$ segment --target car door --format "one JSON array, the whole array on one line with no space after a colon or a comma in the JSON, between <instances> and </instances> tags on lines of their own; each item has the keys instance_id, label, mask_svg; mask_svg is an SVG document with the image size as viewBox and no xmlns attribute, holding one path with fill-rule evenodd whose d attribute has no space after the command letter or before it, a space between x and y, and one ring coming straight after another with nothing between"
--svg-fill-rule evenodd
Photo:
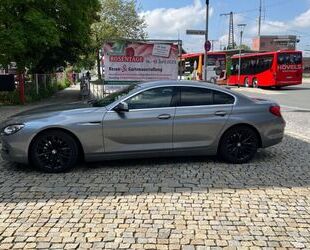
<instances>
[{"instance_id":1,"label":"car door","mask_svg":"<svg viewBox=\"0 0 310 250\"><path fill-rule=\"evenodd\" d=\"M104 119L103 128L105 152L129 152L155 150L172 150L172 132L173 120L175 113L175 106L173 102L175 91L175 87L159 87L140 91L142 92L136 94L123 101L128 104L129 112L117 112L113 110L108 111Z\"/></svg>"},{"instance_id":2,"label":"car door","mask_svg":"<svg viewBox=\"0 0 310 250\"><path fill-rule=\"evenodd\" d=\"M173 145L174 149L205 147L211 146L218 138L228 118L232 111L233 105L235 100L233 96L222 92L200 87L179 87L179 102L177 107L174 121L173 136Z\"/></svg>"}]
</instances>

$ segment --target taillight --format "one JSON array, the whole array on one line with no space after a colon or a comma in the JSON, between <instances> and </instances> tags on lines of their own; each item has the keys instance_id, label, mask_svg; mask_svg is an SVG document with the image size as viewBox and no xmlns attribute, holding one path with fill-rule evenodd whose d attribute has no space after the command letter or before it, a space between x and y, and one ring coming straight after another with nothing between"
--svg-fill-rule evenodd
<instances>
[{"instance_id":1,"label":"taillight","mask_svg":"<svg viewBox=\"0 0 310 250\"><path fill-rule=\"evenodd\" d=\"M274 115L278 117L282 117L281 110L280 106L271 106L269 109L270 113L272 113Z\"/></svg>"}]
</instances>

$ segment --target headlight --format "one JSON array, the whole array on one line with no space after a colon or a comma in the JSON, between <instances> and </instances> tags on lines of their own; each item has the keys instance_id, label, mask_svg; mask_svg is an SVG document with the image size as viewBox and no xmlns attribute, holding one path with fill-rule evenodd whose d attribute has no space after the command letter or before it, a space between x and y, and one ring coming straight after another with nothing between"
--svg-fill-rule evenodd
<instances>
[{"instance_id":1,"label":"headlight","mask_svg":"<svg viewBox=\"0 0 310 250\"><path fill-rule=\"evenodd\" d=\"M15 125L10 125L5 127L3 130L3 134L7 135L11 135L17 132L22 129L25 125L23 124L13 124Z\"/></svg>"}]
</instances>

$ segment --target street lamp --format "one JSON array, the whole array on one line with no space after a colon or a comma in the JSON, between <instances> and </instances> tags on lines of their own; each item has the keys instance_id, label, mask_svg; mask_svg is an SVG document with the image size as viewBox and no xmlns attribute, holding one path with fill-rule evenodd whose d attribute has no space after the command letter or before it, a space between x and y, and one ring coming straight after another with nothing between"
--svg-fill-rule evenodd
<instances>
[{"instance_id":1,"label":"street lamp","mask_svg":"<svg viewBox=\"0 0 310 250\"><path fill-rule=\"evenodd\" d=\"M242 39L245 27L246 27L246 24L238 24L237 26L239 27L240 31L240 38L239 53L239 60L238 75L238 88L240 87L239 82L240 82L241 68L241 53Z\"/></svg>"}]
</instances>

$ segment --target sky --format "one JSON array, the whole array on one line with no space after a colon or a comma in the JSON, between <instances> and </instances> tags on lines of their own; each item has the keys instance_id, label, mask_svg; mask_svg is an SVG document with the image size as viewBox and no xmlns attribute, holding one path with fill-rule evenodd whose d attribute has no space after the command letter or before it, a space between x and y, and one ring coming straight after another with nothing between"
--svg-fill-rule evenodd
<instances>
[{"instance_id":1,"label":"sky","mask_svg":"<svg viewBox=\"0 0 310 250\"><path fill-rule=\"evenodd\" d=\"M148 37L151 39L178 39L178 37L183 40L184 49L189 52L198 52L203 50L204 36L198 36L186 35L186 29L197 29L201 30L205 29L205 0L137 0L138 6L140 6L140 15L144 16L147 26ZM296 35L301 39L297 49L306 50L310 50L310 0L263 0L262 29L261 35L268 35L272 34L279 35ZM252 42L252 38L256 36L258 31L259 0L210 0L209 36L210 40L215 40L214 45L215 51L227 45L228 29L229 17L219 15L225 13L234 12L235 38L235 42L239 43L240 32L236 24L247 24L244 33L244 43L251 46ZM309 57L310 52L305 52Z\"/></svg>"}]
</instances>

